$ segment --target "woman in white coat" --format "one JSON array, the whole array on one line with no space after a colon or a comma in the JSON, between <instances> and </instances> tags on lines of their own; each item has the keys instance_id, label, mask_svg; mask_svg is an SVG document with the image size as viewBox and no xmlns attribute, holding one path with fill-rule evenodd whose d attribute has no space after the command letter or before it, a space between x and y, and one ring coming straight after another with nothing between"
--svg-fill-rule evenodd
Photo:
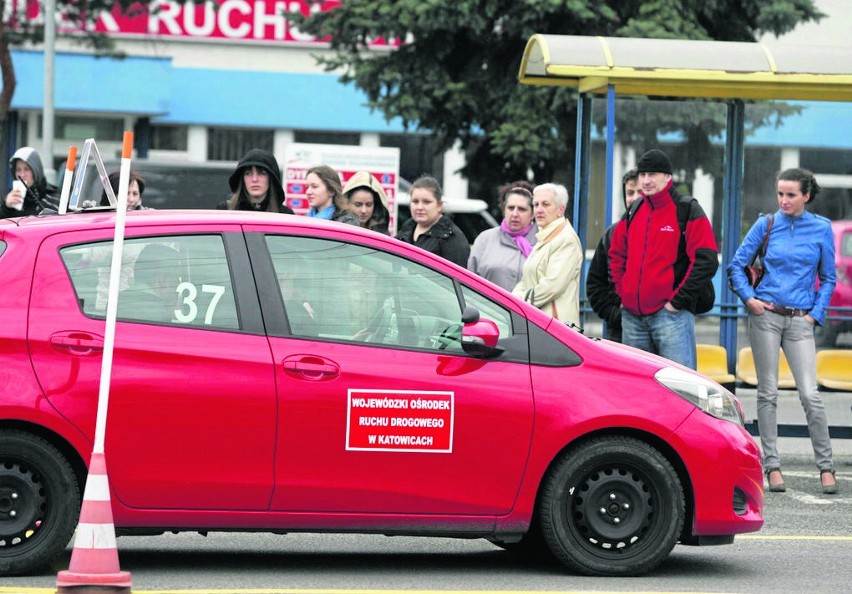
<instances>
[{"instance_id":1,"label":"woman in white coat","mask_svg":"<svg viewBox=\"0 0 852 594\"><path fill-rule=\"evenodd\" d=\"M580 241L571 224L564 216L568 200L568 191L563 185L548 183L537 186L533 192L533 212L539 231L536 235L536 243L524 265L522 278L512 292L564 323L579 327L579 280L583 257Z\"/></svg>"}]
</instances>

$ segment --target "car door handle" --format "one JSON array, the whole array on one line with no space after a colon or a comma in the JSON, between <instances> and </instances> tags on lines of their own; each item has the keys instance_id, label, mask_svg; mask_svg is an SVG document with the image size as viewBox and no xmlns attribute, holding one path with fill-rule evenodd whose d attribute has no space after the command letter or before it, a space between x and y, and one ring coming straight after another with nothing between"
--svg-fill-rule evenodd
<instances>
[{"instance_id":1,"label":"car door handle","mask_svg":"<svg viewBox=\"0 0 852 594\"><path fill-rule=\"evenodd\" d=\"M283 367L285 371L293 374L299 374L310 379L330 379L339 375L340 369L338 365L332 361L319 357L307 355L297 355L286 358L283 362Z\"/></svg>"},{"instance_id":2,"label":"car door handle","mask_svg":"<svg viewBox=\"0 0 852 594\"><path fill-rule=\"evenodd\" d=\"M98 352L103 352L104 342L102 337L84 332L72 332L63 332L52 335L49 340L52 345L59 349L65 350L77 355L89 355Z\"/></svg>"}]
</instances>

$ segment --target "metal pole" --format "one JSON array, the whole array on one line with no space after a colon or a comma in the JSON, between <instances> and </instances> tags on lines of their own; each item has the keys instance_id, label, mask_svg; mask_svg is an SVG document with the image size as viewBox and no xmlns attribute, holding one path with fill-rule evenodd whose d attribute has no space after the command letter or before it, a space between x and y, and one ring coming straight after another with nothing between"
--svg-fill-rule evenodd
<instances>
[{"instance_id":1,"label":"metal pole","mask_svg":"<svg viewBox=\"0 0 852 594\"><path fill-rule=\"evenodd\" d=\"M733 373L736 368L737 350L737 330L739 299L730 288L727 282L726 270L739 244L741 224L740 219L745 156L744 151L744 104L742 100L733 100L728 103L727 124L724 169L722 261L720 316L720 343L726 348L729 373Z\"/></svg>"},{"instance_id":2,"label":"metal pole","mask_svg":"<svg viewBox=\"0 0 852 594\"><path fill-rule=\"evenodd\" d=\"M605 231L612 222L614 206L614 181L613 177L614 169L614 153L616 124L615 119L615 100L616 98L614 85L609 85L607 92L607 109L606 132L606 185L605 187L606 195L605 223L603 227Z\"/></svg>"},{"instance_id":3,"label":"metal pole","mask_svg":"<svg viewBox=\"0 0 852 594\"><path fill-rule=\"evenodd\" d=\"M589 95L581 93L578 98L575 159L575 178L573 216L572 223L579 237L581 246L585 248L588 211L588 195L590 172L590 159L591 145L590 138L592 101ZM585 293L585 265L581 270L579 291L580 295L580 309L581 325L584 325Z\"/></svg>"},{"instance_id":4,"label":"metal pole","mask_svg":"<svg viewBox=\"0 0 852 594\"><path fill-rule=\"evenodd\" d=\"M56 181L53 152L54 128L54 77L55 55L56 21L56 0L44 0L44 95L42 136L43 144L42 158L45 170L45 177L52 183Z\"/></svg>"}]
</instances>

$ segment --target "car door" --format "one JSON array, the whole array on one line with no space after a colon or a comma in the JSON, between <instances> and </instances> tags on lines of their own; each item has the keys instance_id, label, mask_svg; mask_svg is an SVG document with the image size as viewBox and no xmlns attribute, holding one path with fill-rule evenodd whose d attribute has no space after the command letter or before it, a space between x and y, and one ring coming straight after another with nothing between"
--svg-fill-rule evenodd
<instances>
[{"instance_id":1,"label":"car door","mask_svg":"<svg viewBox=\"0 0 852 594\"><path fill-rule=\"evenodd\" d=\"M113 496L127 506L142 508L260 510L268 507L272 491L276 409L274 372L242 235L237 225L230 234L195 226L169 227L167 232L134 227L125 242L106 430L105 450ZM108 229L51 236L39 249L32 293L28 339L33 365L48 401L89 437L93 437L102 359L112 231Z\"/></svg>"},{"instance_id":2,"label":"car door","mask_svg":"<svg viewBox=\"0 0 852 594\"><path fill-rule=\"evenodd\" d=\"M389 241L371 245L333 239L278 234L273 230L253 227L247 238L256 275L271 281L260 287L261 301L270 336L280 403L276 466L276 488L272 506L275 510L321 512L464 514L502 514L512 509L530 447L533 414L525 320L508 308L456 282L451 276L385 249ZM459 345L462 304L474 305L500 326L505 353L491 360L466 356Z\"/></svg>"}]
</instances>

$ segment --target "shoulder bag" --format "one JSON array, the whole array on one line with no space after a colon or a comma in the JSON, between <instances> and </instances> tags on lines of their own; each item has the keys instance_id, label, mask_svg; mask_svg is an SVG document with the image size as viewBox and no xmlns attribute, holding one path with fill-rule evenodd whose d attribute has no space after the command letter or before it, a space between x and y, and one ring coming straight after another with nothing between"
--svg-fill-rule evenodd
<instances>
[{"instance_id":1,"label":"shoulder bag","mask_svg":"<svg viewBox=\"0 0 852 594\"><path fill-rule=\"evenodd\" d=\"M761 282L765 273L765 269L762 260L766 253L770 234L774 221L774 214L769 219L763 239L757 251L748 265L744 266L744 271L750 284L753 288L757 288Z\"/></svg>"}]
</instances>

